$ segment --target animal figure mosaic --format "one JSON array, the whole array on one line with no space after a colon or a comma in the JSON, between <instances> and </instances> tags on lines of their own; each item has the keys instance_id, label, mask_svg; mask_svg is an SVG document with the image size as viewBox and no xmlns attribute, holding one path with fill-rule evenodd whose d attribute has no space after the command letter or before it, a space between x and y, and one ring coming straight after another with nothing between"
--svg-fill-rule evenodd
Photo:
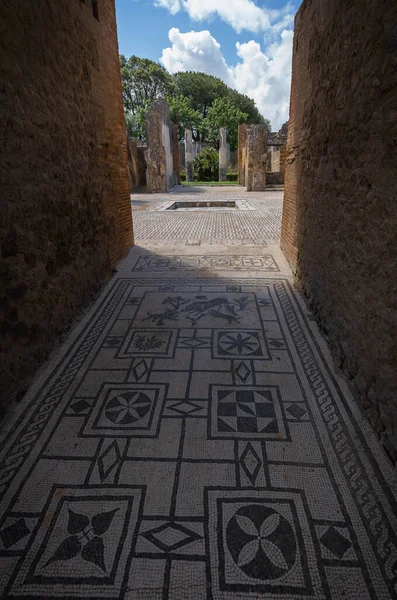
<instances>
[{"instance_id":1,"label":"animal figure mosaic","mask_svg":"<svg viewBox=\"0 0 397 600\"><path fill-rule=\"evenodd\" d=\"M180 296L167 298L161 303L167 307L162 313L149 311L145 320L149 320L160 327L168 321L177 321L178 314L185 313L186 317L190 320L193 327L203 318L208 316L225 321L229 324L235 323L239 323L239 313L245 310L251 301L249 297L237 298L229 299L225 297L219 297L210 299L204 295L198 295L185 299Z\"/></svg>"}]
</instances>

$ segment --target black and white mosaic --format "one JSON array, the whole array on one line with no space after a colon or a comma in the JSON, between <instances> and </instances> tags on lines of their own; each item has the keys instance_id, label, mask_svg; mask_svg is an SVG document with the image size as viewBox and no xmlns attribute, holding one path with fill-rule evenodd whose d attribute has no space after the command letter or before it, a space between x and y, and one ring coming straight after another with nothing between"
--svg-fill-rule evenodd
<instances>
[{"instance_id":1,"label":"black and white mosaic","mask_svg":"<svg viewBox=\"0 0 397 600\"><path fill-rule=\"evenodd\" d=\"M144 599L240 600L246 598L397 599L397 526L396 477L343 383L334 376L320 340L287 279L195 277L186 282L171 272L186 265L190 257L163 257L134 261L145 270L169 269L159 277L116 277L56 361L33 387L2 444L0 454L0 594L1 598ZM246 257L226 257L231 269L239 269ZM199 256L198 269L210 260Z\"/></svg>"}]
</instances>

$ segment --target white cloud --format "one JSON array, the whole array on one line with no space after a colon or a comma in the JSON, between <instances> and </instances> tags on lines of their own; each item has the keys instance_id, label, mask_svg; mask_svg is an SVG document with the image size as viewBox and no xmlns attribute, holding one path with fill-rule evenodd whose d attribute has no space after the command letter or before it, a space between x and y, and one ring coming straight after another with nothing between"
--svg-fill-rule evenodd
<instances>
[{"instance_id":1,"label":"white cloud","mask_svg":"<svg viewBox=\"0 0 397 600\"><path fill-rule=\"evenodd\" d=\"M259 44L253 41L243 44L237 43L237 54L241 60L233 69L236 89L254 99L262 115L271 121L273 130L277 130L284 122L288 120L289 114L292 50L293 32L289 30L284 30L279 41L273 43L263 53Z\"/></svg>"},{"instance_id":2,"label":"white cloud","mask_svg":"<svg viewBox=\"0 0 397 600\"><path fill-rule=\"evenodd\" d=\"M280 36L263 51L259 43L252 40L247 43L236 44L239 61L236 66L229 66L226 62L221 50L220 44L211 35L209 31L181 33L179 29L173 28L169 33L171 47L164 49L161 59L162 64L172 73L180 71L201 71L219 77L232 87L254 99L262 115L271 121L273 130L277 130L289 117L289 105L293 32L289 30L282 31Z\"/></svg>"},{"instance_id":3,"label":"white cloud","mask_svg":"<svg viewBox=\"0 0 397 600\"><path fill-rule=\"evenodd\" d=\"M203 72L220 78L225 81L228 85L234 85L234 80L232 70L228 66L222 54L219 43L211 36L210 32L206 30L198 32L193 31L186 33L182 33L176 28L172 28L169 32L169 37L172 47L164 49L160 60L167 70L173 73L180 71L194 71Z\"/></svg>"},{"instance_id":4,"label":"white cloud","mask_svg":"<svg viewBox=\"0 0 397 600\"><path fill-rule=\"evenodd\" d=\"M201 21L216 16L220 18L226 23L231 25L238 34L243 30L258 32L268 29L270 25L269 11L260 8L251 0L154 0L155 6L166 8L174 15L181 10L185 10L193 20Z\"/></svg>"}]
</instances>

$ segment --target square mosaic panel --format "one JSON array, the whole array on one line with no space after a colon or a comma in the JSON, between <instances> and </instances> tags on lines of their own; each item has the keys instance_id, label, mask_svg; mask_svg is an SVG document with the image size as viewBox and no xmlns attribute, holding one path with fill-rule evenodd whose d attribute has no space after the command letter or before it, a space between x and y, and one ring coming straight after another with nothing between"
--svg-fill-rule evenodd
<instances>
[{"instance_id":1,"label":"square mosaic panel","mask_svg":"<svg viewBox=\"0 0 397 600\"><path fill-rule=\"evenodd\" d=\"M270 358L262 331L260 330L240 330L236 331L228 330L220 330L214 332L213 343L213 358L245 358L266 359Z\"/></svg>"},{"instance_id":2,"label":"square mosaic panel","mask_svg":"<svg viewBox=\"0 0 397 600\"><path fill-rule=\"evenodd\" d=\"M54 488L32 543L16 574L11 590L12 597L49 597L96 598L100 597L121 598L128 573L128 567L136 537L137 522L142 495L141 489L132 487L112 489L99 487L81 488Z\"/></svg>"},{"instance_id":3,"label":"square mosaic panel","mask_svg":"<svg viewBox=\"0 0 397 600\"><path fill-rule=\"evenodd\" d=\"M279 389L275 386L260 387L256 386L221 386L213 385L211 389L211 398L209 424L209 438L214 439L224 438L229 439L257 439L261 441L268 439L284 440L289 439L288 424L284 418Z\"/></svg>"},{"instance_id":4,"label":"square mosaic panel","mask_svg":"<svg viewBox=\"0 0 397 600\"><path fill-rule=\"evenodd\" d=\"M154 385L134 383L124 384L104 384L91 413L81 433L86 436L137 437L157 437L160 424L160 419L166 397L166 385Z\"/></svg>"},{"instance_id":5,"label":"square mosaic panel","mask_svg":"<svg viewBox=\"0 0 397 600\"><path fill-rule=\"evenodd\" d=\"M175 347L177 336L177 331L171 330L146 329L144 330L135 329L129 331L123 344L116 356L118 358L147 357L173 357L175 354Z\"/></svg>"},{"instance_id":6,"label":"square mosaic panel","mask_svg":"<svg viewBox=\"0 0 397 600\"><path fill-rule=\"evenodd\" d=\"M323 592L320 574L318 570L316 554L302 494L298 492L263 489L254 491L230 489L207 489L208 513L208 546L210 551L212 598L227 600L253 594L285 594L292 598L306 596L322 599L327 597Z\"/></svg>"}]
</instances>

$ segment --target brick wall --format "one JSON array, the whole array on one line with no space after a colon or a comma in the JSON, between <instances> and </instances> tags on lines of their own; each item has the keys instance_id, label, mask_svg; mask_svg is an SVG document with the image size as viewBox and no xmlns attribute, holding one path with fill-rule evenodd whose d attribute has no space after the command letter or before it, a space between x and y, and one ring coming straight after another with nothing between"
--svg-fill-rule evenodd
<instances>
[{"instance_id":1,"label":"brick wall","mask_svg":"<svg viewBox=\"0 0 397 600\"><path fill-rule=\"evenodd\" d=\"M299 279L323 329L327 333L337 361L347 375L372 424L392 458L397 458L397 207L397 5L395 0L354 0L347 3L342 0L304 0L296 19L295 31L290 115L285 178L285 197L282 228L282 247Z\"/></svg>"},{"instance_id":2,"label":"brick wall","mask_svg":"<svg viewBox=\"0 0 397 600\"><path fill-rule=\"evenodd\" d=\"M14 0L0 4L0 49L2 56L0 67L0 181L2 192L0 219L0 313L1 325L0 358L1 404L5 403L42 361L56 338L91 299L132 244L132 231L126 149L126 138L122 104L114 0L98 0L96 13L91 0L33 0Z\"/></svg>"}]
</instances>

